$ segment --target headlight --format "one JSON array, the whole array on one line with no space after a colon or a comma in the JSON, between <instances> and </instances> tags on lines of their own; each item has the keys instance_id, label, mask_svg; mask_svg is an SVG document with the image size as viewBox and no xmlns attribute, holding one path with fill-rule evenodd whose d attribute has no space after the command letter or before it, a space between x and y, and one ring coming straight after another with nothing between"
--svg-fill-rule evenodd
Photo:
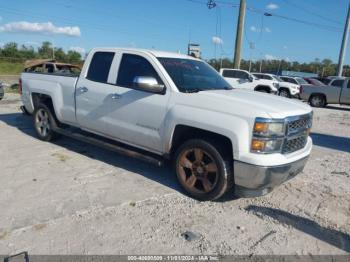
<instances>
[{"instance_id":1,"label":"headlight","mask_svg":"<svg viewBox=\"0 0 350 262\"><path fill-rule=\"evenodd\" d=\"M256 136L261 136L265 137L278 136L284 136L285 132L285 125L283 120L276 122L269 122L266 120L262 119L258 119L255 121L253 133L255 137Z\"/></svg>"},{"instance_id":2,"label":"headlight","mask_svg":"<svg viewBox=\"0 0 350 262\"><path fill-rule=\"evenodd\" d=\"M285 135L285 122L283 119L279 120L273 120L273 121L269 119L257 118L254 125L253 132L253 137L251 147L251 151L257 153L273 153L280 152L283 142Z\"/></svg>"}]
</instances>

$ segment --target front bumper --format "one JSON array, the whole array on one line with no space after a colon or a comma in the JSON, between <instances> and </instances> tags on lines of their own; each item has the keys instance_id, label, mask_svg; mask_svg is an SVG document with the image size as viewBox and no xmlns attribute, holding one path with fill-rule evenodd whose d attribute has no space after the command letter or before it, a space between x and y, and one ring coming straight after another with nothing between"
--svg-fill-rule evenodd
<instances>
[{"instance_id":1,"label":"front bumper","mask_svg":"<svg viewBox=\"0 0 350 262\"><path fill-rule=\"evenodd\" d=\"M277 166L262 166L254 165L238 161L234 161L235 192L238 197L255 197L264 195L270 192L277 186L290 179L294 177L298 174L303 171L305 165L309 157L306 157L301 159L294 162L283 165Z\"/></svg>"}]
</instances>

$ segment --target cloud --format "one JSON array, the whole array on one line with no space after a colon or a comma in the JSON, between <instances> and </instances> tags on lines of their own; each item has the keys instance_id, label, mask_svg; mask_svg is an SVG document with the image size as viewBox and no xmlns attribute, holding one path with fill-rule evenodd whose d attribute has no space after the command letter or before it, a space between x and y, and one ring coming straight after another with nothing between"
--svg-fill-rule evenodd
<instances>
[{"instance_id":1,"label":"cloud","mask_svg":"<svg viewBox=\"0 0 350 262\"><path fill-rule=\"evenodd\" d=\"M4 47L5 43L1 42L0 43L0 48Z\"/></svg>"},{"instance_id":2,"label":"cloud","mask_svg":"<svg viewBox=\"0 0 350 262\"><path fill-rule=\"evenodd\" d=\"M256 32L259 30L254 26L251 26L250 29L251 31Z\"/></svg>"},{"instance_id":3,"label":"cloud","mask_svg":"<svg viewBox=\"0 0 350 262\"><path fill-rule=\"evenodd\" d=\"M215 36L212 37L212 42L215 44L223 44L223 40L219 37Z\"/></svg>"},{"instance_id":4,"label":"cloud","mask_svg":"<svg viewBox=\"0 0 350 262\"><path fill-rule=\"evenodd\" d=\"M48 34L58 34L77 37L81 36L81 32L79 27L77 26L70 27L70 26L65 27L61 27L55 26L52 22L38 23L34 23L23 21L19 21L21 22L13 22L0 26L0 32L8 32L12 33L21 32L31 33Z\"/></svg>"},{"instance_id":5,"label":"cloud","mask_svg":"<svg viewBox=\"0 0 350 262\"><path fill-rule=\"evenodd\" d=\"M257 26L251 26L250 29L252 32L256 32L260 33L261 31L261 29L256 27ZM265 27L264 29L263 27L263 32L271 33L272 31L269 27Z\"/></svg>"},{"instance_id":6,"label":"cloud","mask_svg":"<svg viewBox=\"0 0 350 262\"><path fill-rule=\"evenodd\" d=\"M265 59L268 60L277 60L279 59L269 54L265 54Z\"/></svg>"},{"instance_id":7,"label":"cloud","mask_svg":"<svg viewBox=\"0 0 350 262\"><path fill-rule=\"evenodd\" d=\"M266 8L266 9L271 10L275 10L279 8L279 6L277 4L271 3L267 5Z\"/></svg>"},{"instance_id":8,"label":"cloud","mask_svg":"<svg viewBox=\"0 0 350 262\"><path fill-rule=\"evenodd\" d=\"M284 45L283 48L284 49L288 49L288 46Z\"/></svg>"},{"instance_id":9,"label":"cloud","mask_svg":"<svg viewBox=\"0 0 350 262\"><path fill-rule=\"evenodd\" d=\"M82 47L77 47L79 46L75 47L70 47L69 50L75 51L81 54L85 54L86 52L86 50Z\"/></svg>"}]
</instances>

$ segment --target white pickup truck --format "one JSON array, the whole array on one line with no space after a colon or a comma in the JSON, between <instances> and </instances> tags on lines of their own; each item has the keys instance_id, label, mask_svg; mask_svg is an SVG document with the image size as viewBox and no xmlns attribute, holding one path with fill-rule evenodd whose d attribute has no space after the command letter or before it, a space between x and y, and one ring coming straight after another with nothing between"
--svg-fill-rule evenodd
<instances>
[{"instance_id":1,"label":"white pickup truck","mask_svg":"<svg viewBox=\"0 0 350 262\"><path fill-rule=\"evenodd\" d=\"M179 182L190 196L200 200L212 200L218 198L231 189L240 197L260 196L267 193L280 184L296 175L302 171L312 148L312 141L309 134L312 123L312 110L308 105L275 96L231 88L227 82L208 64L198 59L184 55L150 50L111 48L96 48L89 53L79 77L37 73L22 73L21 78L22 101L27 111L33 115L35 129L39 138L48 141L61 134L97 145L159 165L166 159L172 159Z\"/></svg>"},{"instance_id":2,"label":"white pickup truck","mask_svg":"<svg viewBox=\"0 0 350 262\"><path fill-rule=\"evenodd\" d=\"M271 80L259 78L255 76L251 73L247 71L238 69L220 68L220 73L231 86L235 88L244 89L261 92L268 93L277 94L279 87L279 82L276 80Z\"/></svg>"}]
</instances>

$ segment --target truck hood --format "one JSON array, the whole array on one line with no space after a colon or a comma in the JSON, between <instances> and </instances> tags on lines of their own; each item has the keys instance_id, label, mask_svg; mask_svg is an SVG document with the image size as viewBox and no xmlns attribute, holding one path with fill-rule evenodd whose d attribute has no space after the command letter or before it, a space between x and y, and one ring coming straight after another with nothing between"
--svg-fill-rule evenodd
<instances>
[{"instance_id":1,"label":"truck hood","mask_svg":"<svg viewBox=\"0 0 350 262\"><path fill-rule=\"evenodd\" d=\"M282 118L310 113L312 110L310 106L302 102L269 94L261 93L247 90L237 89L231 90L221 90L205 91L197 93L200 98L196 101L201 100L201 105L205 105L209 109L223 112L236 115L244 115L252 117L259 117Z\"/></svg>"}]
</instances>

